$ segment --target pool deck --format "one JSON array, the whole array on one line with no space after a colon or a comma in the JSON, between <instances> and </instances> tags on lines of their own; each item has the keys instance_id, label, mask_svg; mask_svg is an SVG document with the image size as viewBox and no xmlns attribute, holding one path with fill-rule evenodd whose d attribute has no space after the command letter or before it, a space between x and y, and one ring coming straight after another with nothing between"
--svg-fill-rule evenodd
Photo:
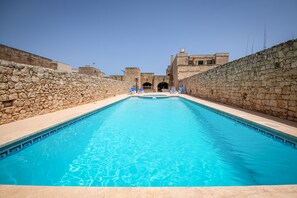
<instances>
[{"instance_id":1,"label":"pool deck","mask_svg":"<svg viewBox=\"0 0 297 198\"><path fill-rule=\"evenodd\" d=\"M60 197L67 198L80 198L103 197L122 198L145 197L152 198L159 197L166 198L179 197L177 198L190 197L196 198L199 197L223 197L230 198L234 197L273 198L281 197L286 198L296 198L297 192L297 187L288 185L282 186L260 186L238 187L190 187L182 188L184 187L160 188L120 188L116 187L112 188L88 187L54 187L42 186L44 187L36 186L10 186L0 186L0 196L4 198L14 198L18 197L27 198L35 198L39 197L46 198Z\"/></svg>"},{"instance_id":2,"label":"pool deck","mask_svg":"<svg viewBox=\"0 0 297 198\"><path fill-rule=\"evenodd\" d=\"M205 187L155 188L117 188L95 187L58 187L36 186L26 186L0 185L0 197L10 198L11 197L65 197L118 197L297 197L297 185L260 186L236 187ZM80 116L131 96L127 94L126 94L91 103L38 116L2 125L0 125L0 145L1 147L38 132ZM260 113L233 107L226 105L197 98L183 94L171 94L167 93L168 96L178 96L236 116L256 123L292 136L297 137L297 123L281 119ZM137 93L132 96L137 96Z\"/></svg>"}]
</instances>

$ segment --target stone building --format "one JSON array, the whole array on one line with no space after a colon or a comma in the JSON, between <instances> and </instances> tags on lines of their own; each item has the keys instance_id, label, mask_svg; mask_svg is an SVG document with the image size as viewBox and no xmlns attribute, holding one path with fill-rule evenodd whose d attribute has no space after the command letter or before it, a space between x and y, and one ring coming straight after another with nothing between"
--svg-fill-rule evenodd
<instances>
[{"instance_id":1,"label":"stone building","mask_svg":"<svg viewBox=\"0 0 297 198\"><path fill-rule=\"evenodd\" d=\"M88 65L81 67L78 68L78 73L83 74L94 76L100 77L104 77L105 73L102 72L98 69L94 67L92 67Z\"/></svg>"},{"instance_id":2,"label":"stone building","mask_svg":"<svg viewBox=\"0 0 297 198\"><path fill-rule=\"evenodd\" d=\"M3 60L26 64L30 65L39 66L51 69L57 69L55 64L52 64L52 60L41 56L24 51L14 48L0 44L0 59Z\"/></svg>"},{"instance_id":3,"label":"stone building","mask_svg":"<svg viewBox=\"0 0 297 198\"><path fill-rule=\"evenodd\" d=\"M0 59L3 60L10 61L18 63L26 64L36 66L47 68L63 72L71 72L72 68L72 66L58 61L54 61L48 58L47 58L34 54L21 50L7 46L0 44Z\"/></svg>"},{"instance_id":4,"label":"stone building","mask_svg":"<svg viewBox=\"0 0 297 198\"><path fill-rule=\"evenodd\" d=\"M168 75L170 80L169 82L170 86L174 86L176 89L179 87L178 82L180 80L208 70L216 67L223 64L227 63L229 58L229 53L218 53L211 55L191 55L185 52L186 51L182 48L178 54L174 57L172 54L171 58L170 63L166 71L167 77Z\"/></svg>"},{"instance_id":5,"label":"stone building","mask_svg":"<svg viewBox=\"0 0 297 198\"><path fill-rule=\"evenodd\" d=\"M125 74L123 78L124 81L128 82L131 87L136 87L134 88L138 89L142 86L140 86L141 77L140 79L141 75L141 72L139 68L137 67L126 67L125 70Z\"/></svg>"},{"instance_id":6,"label":"stone building","mask_svg":"<svg viewBox=\"0 0 297 198\"><path fill-rule=\"evenodd\" d=\"M54 69L55 67L58 71L63 72L72 72L72 68L71 65L63 63L64 62L54 61L50 64L52 64Z\"/></svg>"},{"instance_id":7,"label":"stone building","mask_svg":"<svg viewBox=\"0 0 297 198\"><path fill-rule=\"evenodd\" d=\"M124 75L111 75L110 78L116 80L124 81L129 82L130 87L134 87L138 90L139 88L143 88L145 92L169 91L169 77L164 75L154 75L154 73L141 73L140 69L137 67L126 67L124 73Z\"/></svg>"}]
</instances>

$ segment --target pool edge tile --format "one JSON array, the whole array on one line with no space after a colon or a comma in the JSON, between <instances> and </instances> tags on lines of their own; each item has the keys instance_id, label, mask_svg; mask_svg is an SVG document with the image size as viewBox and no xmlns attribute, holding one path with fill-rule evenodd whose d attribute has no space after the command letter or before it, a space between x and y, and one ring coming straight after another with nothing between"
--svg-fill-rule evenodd
<instances>
[{"instance_id":1,"label":"pool edge tile","mask_svg":"<svg viewBox=\"0 0 297 198\"><path fill-rule=\"evenodd\" d=\"M14 125L16 123L17 123L21 126L17 127L14 127L18 129L14 131L16 134L15 138L10 138L10 140L6 141L1 140L0 145L0 149L15 143L15 142L24 140L25 139L33 136L40 133L44 135L44 131L51 130L60 126L84 117L89 115L116 103L126 99L130 97L130 95L124 94L125 95L121 95L103 100L98 101L66 109L46 114L40 115L40 117L45 117L42 119L46 119L46 116L54 116L55 113L59 113L63 111L71 111L71 109L83 107L87 105L97 104L99 105L94 105L94 107L93 108L89 108L84 111L77 110L77 114L69 116L68 118L61 121L59 120L53 121L52 123L48 123L41 127L37 127L34 129L23 135L21 131L23 127L22 125L32 125L32 119L33 119L39 116L37 116L18 121L9 123L8 124L0 125L0 136L3 136L8 135L12 131L7 131L7 129ZM23 122L20 124L18 123ZM29 129L30 131L30 126Z\"/></svg>"}]
</instances>

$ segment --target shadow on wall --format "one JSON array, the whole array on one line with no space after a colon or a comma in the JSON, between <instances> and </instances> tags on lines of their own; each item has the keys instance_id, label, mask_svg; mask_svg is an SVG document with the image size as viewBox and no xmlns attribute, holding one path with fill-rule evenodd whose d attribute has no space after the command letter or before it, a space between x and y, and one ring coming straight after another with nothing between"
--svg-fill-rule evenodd
<instances>
[{"instance_id":1,"label":"shadow on wall","mask_svg":"<svg viewBox=\"0 0 297 198\"><path fill-rule=\"evenodd\" d=\"M297 121L297 62L296 58L297 48L297 40L291 40L268 49L234 61L225 64L205 72L193 76L179 81L179 85L183 86L188 94L199 97L243 108L268 114L292 121Z\"/></svg>"},{"instance_id":2,"label":"shadow on wall","mask_svg":"<svg viewBox=\"0 0 297 198\"><path fill-rule=\"evenodd\" d=\"M0 74L3 78L1 79L3 83L0 83L0 87L1 91L0 96L0 124L6 123L30 117L84 104L114 96L116 95L128 93L129 88L129 84L126 82L92 76L84 75L76 73L64 73L49 69L33 66L21 64L0 60Z\"/></svg>"}]
</instances>

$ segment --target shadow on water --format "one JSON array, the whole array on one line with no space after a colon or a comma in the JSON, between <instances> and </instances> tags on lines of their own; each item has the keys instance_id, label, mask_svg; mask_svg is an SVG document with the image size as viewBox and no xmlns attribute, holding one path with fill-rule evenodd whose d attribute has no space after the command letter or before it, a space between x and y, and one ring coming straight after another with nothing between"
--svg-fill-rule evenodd
<instances>
[{"instance_id":1,"label":"shadow on water","mask_svg":"<svg viewBox=\"0 0 297 198\"><path fill-rule=\"evenodd\" d=\"M242 178L246 185L255 185L259 184L254 176L255 172L247 167L245 165L245 160L238 154L238 150L233 147L231 142L220 132L222 127L220 126L212 120L210 118L209 114L216 114L213 112L211 112L188 101L182 100L185 105L188 109L196 118L197 122L201 123L205 133L210 137L212 141L212 145L214 149L218 154L220 156L221 160L231 166L236 173L236 176ZM223 116L222 119L226 119ZM215 116L220 116L219 114ZM227 178L230 179L232 178Z\"/></svg>"}]
</instances>

